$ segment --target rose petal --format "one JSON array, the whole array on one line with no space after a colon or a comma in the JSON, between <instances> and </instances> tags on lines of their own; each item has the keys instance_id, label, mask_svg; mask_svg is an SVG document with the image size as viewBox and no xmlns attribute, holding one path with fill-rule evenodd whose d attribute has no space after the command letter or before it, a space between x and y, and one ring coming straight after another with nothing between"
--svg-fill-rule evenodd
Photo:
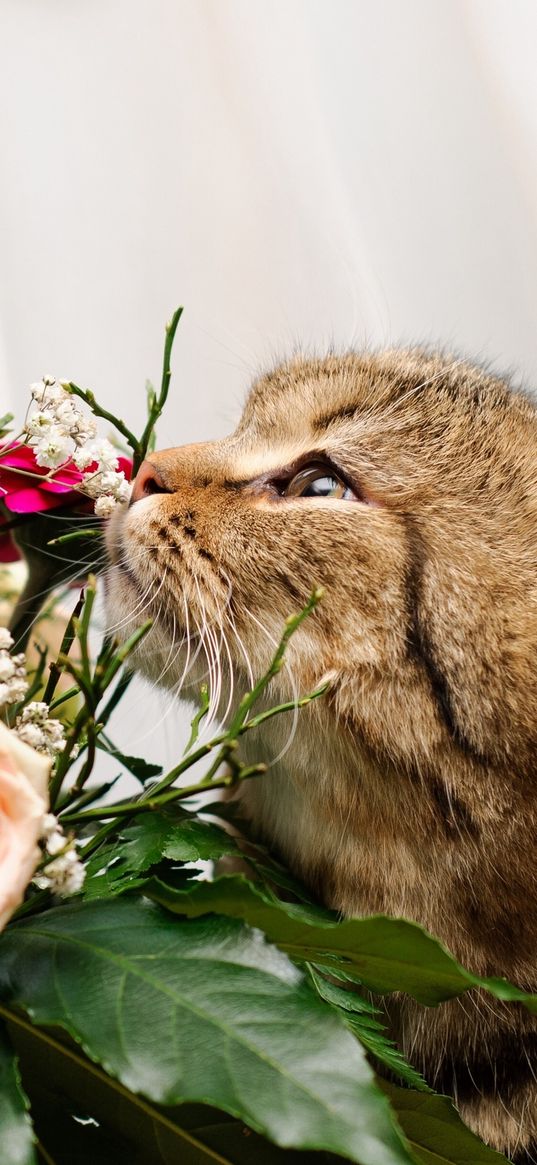
<instances>
[{"instance_id":1,"label":"rose petal","mask_svg":"<svg viewBox=\"0 0 537 1165\"><path fill-rule=\"evenodd\" d=\"M15 444L10 448L5 444L0 446L0 465L2 463L26 469L31 469L35 464L35 454L32 447L22 444ZM46 470L42 470L38 468L39 472L46 472Z\"/></svg>"},{"instance_id":2,"label":"rose petal","mask_svg":"<svg viewBox=\"0 0 537 1165\"><path fill-rule=\"evenodd\" d=\"M119 464L119 470L124 472L127 480L130 481L131 479L133 463L131 459L121 456L118 458Z\"/></svg>"},{"instance_id":3,"label":"rose petal","mask_svg":"<svg viewBox=\"0 0 537 1165\"><path fill-rule=\"evenodd\" d=\"M4 724L0 722L0 930L4 926L13 912L22 900L25 890L39 861L40 851L37 844L42 830L43 816L47 809L48 801L47 789L50 770L50 762L18 739Z\"/></svg>"},{"instance_id":4,"label":"rose petal","mask_svg":"<svg viewBox=\"0 0 537 1165\"><path fill-rule=\"evenodd\" d=\"M61 504L58 500L58 494L47 494L46 492L35 487L27 487L20 489L14 493L2 498L3 503L8 510L16 514L27 513L29 514L54 508Z\"/></svg>"}]
</instances>

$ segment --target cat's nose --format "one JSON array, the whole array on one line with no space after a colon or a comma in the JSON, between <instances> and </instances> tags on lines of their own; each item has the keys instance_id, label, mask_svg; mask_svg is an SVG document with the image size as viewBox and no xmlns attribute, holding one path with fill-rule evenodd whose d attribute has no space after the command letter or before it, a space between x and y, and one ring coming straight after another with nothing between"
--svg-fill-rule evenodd
<instances>
[{"instance_id":1,"label":"cat's nose","mask_svg":"<svg viewBox=\"0 0 537 1165\"><path fill-rule=\"evenodd\" d=\"M131 504L143 498L156 493L164 493L171 492L165 483L161 474L154 463L149 460L144 460L135 478L131 498Z\"/></svg>"}]
</instances>

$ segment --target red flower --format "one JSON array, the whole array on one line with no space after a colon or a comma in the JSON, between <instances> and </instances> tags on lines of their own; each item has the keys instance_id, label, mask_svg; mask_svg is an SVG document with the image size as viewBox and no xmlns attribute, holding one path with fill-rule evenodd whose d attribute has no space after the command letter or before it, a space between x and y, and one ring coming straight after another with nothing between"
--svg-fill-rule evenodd
<instances>
[{"instance_id":1,"label":"red flower","mask_svg":"<svg viewBox=\"0 0 537 1165\"><path fill-rule=\"evenodd\" d=\"M13 562L21 557L9 531L2 532L2 527L10 517L5 515L5 510L17 515L37 513L60 507L78 509L93 504L76 488L85 476L70 460L52 472L48 468L37 465L34 450L28 445L7 443L0 447L0 562ZM118 457L119 469L125 473L125 477L130 481L132 462L124 457ZM98 467L96 463L85 472L90 472ZM1 453L8 447L10 452Z\"/></svg>"}]
</instances>

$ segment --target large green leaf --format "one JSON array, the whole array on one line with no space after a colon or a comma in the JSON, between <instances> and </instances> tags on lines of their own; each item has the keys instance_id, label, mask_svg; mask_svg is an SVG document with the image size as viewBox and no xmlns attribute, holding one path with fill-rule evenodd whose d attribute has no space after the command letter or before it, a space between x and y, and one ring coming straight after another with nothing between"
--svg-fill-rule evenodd
<instances>
[{"instance_id":1,"label":"large green leaf","mask_svg":"<svg viewBox=\"0 0 537 1165\"><path fill-rule=\"evenodd\" d=\"M240 1122L216 1109L197 1104L186 1104L176 1108L162 1108L127 1090L117 1081L88 1059L68 1037L33 1025L22 1015L12 1015L9 1025L10 1036L19 1056L25 1088L30 1096L34 1121L39 1140L55 1165L180 1165L252 1165L303 1165L321 1165L320 1154L279 1149Z\"/></svg>"},{"instance_id":2,"label":"large green leaf","mask_svg":"<svg viewBox=\"0 0 537 1165\"><path fill-rule=\"evenodd\" d=\"M301 973L282 952L267 944L262 934L233 919L213 918L180 923L152 904L131 898L80 903L56 908L10 927L0 939L0 994L6 1006L24 1008L37 1024L62 1026L89 1055L133 1092L140 1092L159 1104L173 1105L186 1100L206 1101L236 1116L280 1145L331 1150L363 1165L408 1165L413 1160L392 1118L390 1107L376 1085L363 1051L333 1011L314 995Z\"/></svg>"},{"instance_id":3,"label":"large green leaf","mask_svg":"<svg viewBox=\"0 0 537 1165\"><path fill-rule=\"evenodd\" d=\"M32 1125L28 1112L28 1101L22 1089L17 1061L4 1027L0 1026L0 1140L2 1165L36 1165Z\"/></svg>"},{"instance_id":4,"label":"large green leaf","mask_svg":"<svg viewBox=\"0 0 537 1165\"><path fill-rule=\"evenodd\" d=\"M84 892L86 898L105 897L141 886L144 880L141 875L164 860L182 863L217 860L228 854L236 852L236 844L232 837L218 826L177 808L166 811L141 813L133 823L125 826L113 843L103 845L88 862Z\"/></svg>"},{"instance_id":5,"label":"large green leaf","mask_svg":"<svg viewBox=\"0 0 537 1165\"><path fill-rule=\"evenodd\" d=\"M309 906L282 902L261 886L251 883L241 875L229 875L210 882L195 882L190 889L174 888L154 877L144 886L144 893L175 913L193 918L213 912L241 919L263 931L271 941L297 959L340 967L342 958L363 983L377 993L405 991L422 1003L434 1006L473 987L483 987L502 1000L523 1002L531 1012L537 1012L537 996L528 994L503 979L479 977L461 967L439 942L418 925L405 920L377 916L339 921L316 908L310 911Z\"/></svg>"},{"instance_id":6,"label":"large green leaf","mask_svg":"<svg viewBox=\"0 0 537 1165\"><path fill-rule=\"evenodd\" d=\"M378 1082L390 1099L418 1161L426 1165L505 1165L506 1158L483 1144L463 1123L452 1103L447 1097L400 1088L383 1080Z\"/></svg>"}]
</instances>

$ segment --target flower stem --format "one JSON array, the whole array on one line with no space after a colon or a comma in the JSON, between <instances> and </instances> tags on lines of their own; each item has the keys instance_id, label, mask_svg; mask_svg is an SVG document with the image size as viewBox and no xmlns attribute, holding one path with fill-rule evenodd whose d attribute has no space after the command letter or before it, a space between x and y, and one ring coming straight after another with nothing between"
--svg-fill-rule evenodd
<instances>
[{"instance_id":1,"label":"flower stem","mask_svg":"<svg viewBox=\"0 0 537 1165\"><path fill-rule=\"evenodd\" d=\"M70 393L77 396L87 404L95 415L107 420L111 424L122 434L135 455L138 449L140 444L137 439L122 420L118 418L98 404L92 391L88 389L82 389L73 382L62 382L62 386Z\"/></svg>"},{"instance_id":2,"label":"flower stem","mask_svg":"<svg viewBox=\"0 0 537 1165\"><path fill-rule=\"evenodd\" d=\"M183 312L183 307L179 307L174 313L171 320L166 327L166 333L163 360L163 367L160 394L157 398L153 391L150 397L150 403L148 419L133 459L133 478L137 472L147 453L155 426L162 412L167 399L171 377L171 356L177 327Z\"/></svg>"}]
</instances>

